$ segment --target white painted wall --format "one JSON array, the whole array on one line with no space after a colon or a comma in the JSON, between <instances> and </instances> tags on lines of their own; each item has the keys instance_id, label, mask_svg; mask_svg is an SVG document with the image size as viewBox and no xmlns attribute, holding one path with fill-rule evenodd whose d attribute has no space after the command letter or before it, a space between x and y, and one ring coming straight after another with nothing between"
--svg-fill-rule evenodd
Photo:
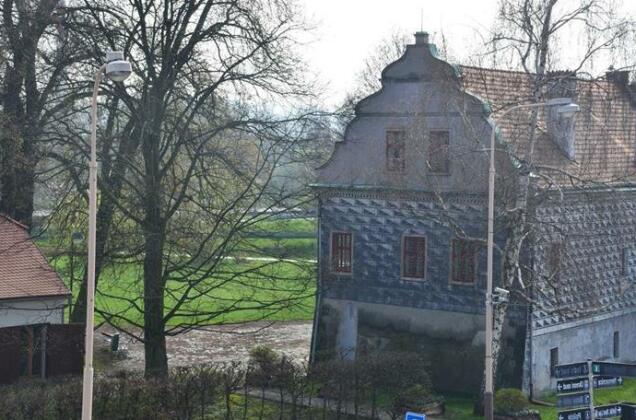
<instances>
[{"instance_id":1,"label":"white painted wall","mask_svg":"<svg viewBox=\"0 0 636 420\"><path fill-rule=\"evenodd\" d=\"M35 298L31 300L22 299L20 300L4 300L0 301L0 328L14 326L45 323L60 324L64 323L64 308L67 303L67 297L55 297L53 298Z\"/></svg>"},{"instance_id":2,"label":"white painted wall","mask_svg":"<svg viewBox=\"0 0 636 420\"><path fill-rule=\"evenodd\" d=\"M532 364L533 394L538 397L549 391L553 391L556 386L556 379L550 377L550 348L558 348L559 365L585 361L589 358L596 361L603 360L615 362L626 362L633 363L636 359L636 311L603 315L584 320L576 321L568 325L562 325L540 329L533 331L532 352ZM613 359L613 335L615 331L620 333L619 346L619 358Z\"/></svg>"}]
</instances>

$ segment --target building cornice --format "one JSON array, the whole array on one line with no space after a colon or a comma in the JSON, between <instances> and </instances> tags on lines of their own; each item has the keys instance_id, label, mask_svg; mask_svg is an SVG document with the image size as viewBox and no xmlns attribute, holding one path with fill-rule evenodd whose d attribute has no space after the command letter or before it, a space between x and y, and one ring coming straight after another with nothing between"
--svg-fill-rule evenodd
<instances>
[{"instance_id":1,"label":"building cornice","mask_svg":"<svg viewBox=\"0 0 636 420\"><path fill-rule=\"evenodd\" d=\"M441 203L457 203L477 205L484 205L487 198L485 193L451 192L433 192L429 190L423 190L371 185L347 185L325 184L312 184L309 186L314 189L319 197L324 198L332 197L353 198L376 199L397 199L419 201L425 201Z\"/></svg>"},{"instance_id":2,"label":"building cornice","mask_svg":"<svg viewBox=\"0 0 636 420\"><path fill-rule=\"evenodd\" d=\"M619 310L613 310L609 312L575 320L557 323L546 327L537 327L535 324L532 329L532 336L538 336L556 332L560 332L566 329L575 328L601 321L619 317L628 315L636 312L636 307L631 307Z\"/></svg>"}]
</instances>

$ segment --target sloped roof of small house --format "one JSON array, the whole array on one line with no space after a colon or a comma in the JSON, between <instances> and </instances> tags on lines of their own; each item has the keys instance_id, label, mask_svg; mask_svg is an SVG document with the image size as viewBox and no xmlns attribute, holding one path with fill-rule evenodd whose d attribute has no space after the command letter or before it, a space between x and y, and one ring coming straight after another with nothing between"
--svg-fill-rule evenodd
<instances>
[{"instance_id":1,"label":"sloped roof of small house","mask_svg":"<svg viewBox=\"0 0 636 420\"><path fill-rule=\"evenodd\" d=\"M48 263L46 259L29 236L27 227L4 215L0 214L0 300L9 299L18 299L44 297L66 296L70 294L58 275Z\"/></svg>"},{"instance_id":2,"label":"sloped roof of small house","mask_svg":"<svg viewBox=\"0 0 636 420\"><path fill-rule=\"evenodd\" d=\"M541 168L540 172L546 182L561 185L574 185L583 183L630 184L636 181L636 109L629 91L634 87L606 78L588 80L557 73L547 76L555 80L570 78L574 86L571 97L580 107L575 124L574 159L569 159L547 133L545 108L539 112L539 133L532 156L533 164ZM463 89L489 104L493 112L491 117L500 129L502 139L508 144L514 157L519 160L527 160L530 142L527 134L531 111L527 109L512 112L503 118L498 118L498 113L514 105L534 102L532 93L533 75L522 72L462 66L460 79Z\"/></svg>"}]
</instances>

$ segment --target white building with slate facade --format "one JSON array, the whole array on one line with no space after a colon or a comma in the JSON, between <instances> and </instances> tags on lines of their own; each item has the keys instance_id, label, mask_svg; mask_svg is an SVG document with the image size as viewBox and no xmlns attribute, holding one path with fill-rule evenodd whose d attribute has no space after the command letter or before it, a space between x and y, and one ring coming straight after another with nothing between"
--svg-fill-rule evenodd
<instances>
[{"instance_id":1,"label":"white building with slate facade","mask_svg":"<svg viewBox=\"0 0 636 420\"><path fill-rule=\"evenodd\" d=\"M426 33L419 33L400 59L386 67L381 75L382 89L360 102L341 142L337 143L332 156L319 170L315 190L319 199L319 292L312 344L312 360L335 356L349 358L376 350L415 350L430 359L433 384L439 389L477 391L483 372L484 293L486 264L485 246L488 156L487 145L494 122L498 126L496 244L503 249L509 230L505 217L523 171L531 171L532 188L529 232L525 238L519 274L508 310L498 385L517 386L537 395L555 385L550 378L551 365L588 360L636 361L636 97L626 72L612 72L597 80L584 80L569 72L549 73L542 97L569 97L582 107L574 127L564 126L556 113L541 109L533 153L529 153L528 124L531 112L514 112L501 121L496 112L518 103L532 103L532 75L511 71L453 66L439 59ZM501 254L495 251L495 282L500 284Z\"/></svg>"}]
</instances>

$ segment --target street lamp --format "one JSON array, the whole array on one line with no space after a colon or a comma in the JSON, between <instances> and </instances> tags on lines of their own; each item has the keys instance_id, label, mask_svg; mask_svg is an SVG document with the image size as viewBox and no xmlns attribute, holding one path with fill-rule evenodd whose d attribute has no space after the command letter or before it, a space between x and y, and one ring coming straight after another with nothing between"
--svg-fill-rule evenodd
<instances>
[{"instance_id":1,"label":"street lamp","mask_svg":"<svg viewBox=\"0 0 636 420\"><path fill-rule=\"evenodd\" d=\"M104 74L110 79L116 82L123 82L132 72L132 65L125 60L122 52L107 52L107 63L101 66L95 75L95 79L92 99L91 118L90 154L89 175L89 222L88 245L88 267L86 305L85 350L82 404L82 420L90 420L92 416L93 369L93 340L94 318L95 261L96 235L96 215L97 181L96 139L97 117L97 99L100 83Z\"/></svg>"},{"instance_id":2,"label":"street lamp","mask_svg":"<svg viewBox=\"0 0 636 420\"><path fill-rule=\"evenodd\" d=\"M495 167L495 144L496 128L494 123L491 130L490 149L490 158L488 200L488 226L487 249L487 277L486 300L485 333L485 378L484 409L486 420L492 420L494 407L493 400L493 359L492 350L493 328L493 298L492 294L493 286L493 257L494 205ZM524 108L535 108L545 106L558 106L557 113L563 118L568 119L572 119L579 110L579 106L575 104L568 98L555 98L546 102L538 103L515 105L505 110L500 116L500 118L513 111Z\"/></svg>"}]
</instances>

